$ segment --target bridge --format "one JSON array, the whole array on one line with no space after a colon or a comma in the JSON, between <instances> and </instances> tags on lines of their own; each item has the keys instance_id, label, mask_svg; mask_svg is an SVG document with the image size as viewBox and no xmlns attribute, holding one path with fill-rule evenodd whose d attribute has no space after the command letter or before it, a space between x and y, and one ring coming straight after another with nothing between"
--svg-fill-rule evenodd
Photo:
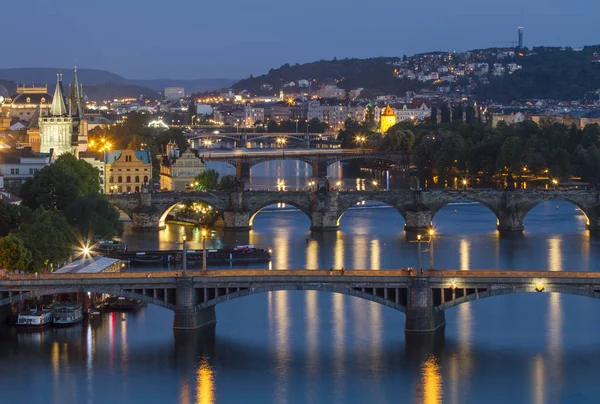
<instances>
[{"instance_id":1,"label":"bridge","mask_svg":"<svg viewBox=\"0 0 600 404\"><path fill-rule=\"evenodd\" d=\"M396 152L383 152L366 149L313 149L309 150L279 149L239 149L232 152L211 151L202 153L204 161L223 162L233 165L236 170L236 177L247 179L250 177L250 170L252 166L263 162L277 160L293 160L305 162L312 167L312 176L316 178L324 178L327 174L327 167L337 162L355 160L369 160L388 163L408 167L410 158L407 154Z\"/></svg>"},{"instance_id":2,"label":"bridge","mask_svg":"<svg viewBox=\"0 0 600 404\"><path fill-rule=\"evenodd\" d=\"M302 143L308 146L311 142L325 140L335 140L336 135L332 134L314 133L283 133L251 132L253 133L245 132L240 133L224 132L217 130L218 131L206 132L196 132L188 133L184 136L190 141L217 140L229 140L234 142L238 145L242 145L244 147L251 142L264 141L276 139L285 139L287 143L290 140Z\"/></svg>"},{"instance_id":3,"label":"bridge","mask_svg":"<svg viewBox=\"0 0 600 404\"><path fill-rule=\"evenodd\" d=\"M553 292L600 298L600 273L581 272L475 270L466 271L452 270L425 270L420 276L415 270L349 270L343 271L303 270L243 270L189 271L186 277L180 271L153 272L150 277L143 273L60 274L38 275L11 275L9 279L0 279L0 306L38 297L63 293L88 292L103 293L137 299L174 311L173 329L184 330L196 329L216 322L215 306L226 301L264 292L283 290L312 290L342 294L362 298L402 312L406 315L405 332L411 334L432 333L445 326L445 310L461 304L485 298L507 294L533 292Z\"/></svg>"},{"instance_id":4,"label":"bridge","mask_svg":"<svg viewBox=\"0 0 600 404\"><path fill-rule=\"evenodd\" d=\"M298 208L308 216L311 222L311 230L318 231L337 230L342 216L351 207L363 201L374 201L384 203L392 207L402 215L405 221L404 229L408 231L419 231L431 228L434 215L447 204L458 201L471 201L478 202L487 207L497 218L497 229L501 231L524 231L523 221L528 212L538 204L549 201L567 201L578 207L586 217L588 230L600 231L600 191L595 189L551 190L495 190L491 189L435 190L344 191L329 190L323 187L316 191L241 191L228 193L224 191L204 192L166 192L114 195L110 195L109 199L113 204L131 217L134 229L159 229L164 227L167 216L174 207L183 201L203 202L213 207L219 214L218 226L231 230L248 230L252 228L255 215L269 205L284 203Z\"/></svg>"}]
</instances>

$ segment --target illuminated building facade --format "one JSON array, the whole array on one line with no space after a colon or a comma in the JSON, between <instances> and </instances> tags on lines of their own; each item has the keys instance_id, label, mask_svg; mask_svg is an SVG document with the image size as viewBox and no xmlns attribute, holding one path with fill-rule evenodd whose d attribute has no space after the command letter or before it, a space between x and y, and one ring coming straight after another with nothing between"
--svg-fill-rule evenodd
<instances>
[{"instance_id":1,"label":"illuminated building facade","mask_svg":"<svg viewBox=\"0 0 600 404\"><path fill-rule=\"evenodd\" d=\"M393 109L388 104L382 112L380 118L380 132L384 135L388 130L388 129L396 124L396 115Z\"/></svg>"}]
</instances>

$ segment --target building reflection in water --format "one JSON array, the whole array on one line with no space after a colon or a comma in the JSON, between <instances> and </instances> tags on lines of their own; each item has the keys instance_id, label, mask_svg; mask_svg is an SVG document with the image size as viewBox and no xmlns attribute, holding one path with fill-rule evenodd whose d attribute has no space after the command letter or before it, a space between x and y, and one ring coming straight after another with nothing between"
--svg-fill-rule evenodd
<instances>
[{"instance_id":1,"label":"building reflection in water","mask_svg":"<svg viewBox=\"0 0 600 404\"><path fill-rule=\"evenodd\" d=\"M290 349L289 334L290 324L289 301L289 291L284 290L273 292L273 300L275 308L274 313L275 326L276 366L275 375L276 373L276 387L274 393L276 402L287 402L287 396L290 372Z\"/></svg>"},{"instance_id":2,"label":"building reflection in water","mask_svg":"<svg viewBox=\"0 0 600 404\"><path fill-rule=\"evenodd\" d=\"M306 251L306 269L319 269L318 255L319 249L319 243L315 240L310 240L307 246Z\"/></svg>"},{"instance_id":3,"label":"building reflection in water","mask_svg":"<svg viewBox=\"0 0 600 404\"><path fill-rule=\"evenodd\" d=\"M381 267L381 252L380 241L377 239L373 239L371 242L371 262L370 269L375 270L379 270Z\"/></svg>"},{"instance_id":4,"label":"building reflection in water","mask_svg":"<svg viewBox=\"0 0 600 404\"><path fill-rule=\"evenodd\" d=\"M334 266L333 264L334 269L341 269L344 265L344 255L345 251L344 244L343 235L341 232L337 232L337 237L335 242L334 251Z\"/></svg>"},{"instance_id":5,"label":"building reflection in water","mask_svg":"<svg viewBox=\"0 0 600 404\"><path fill-rule=\"evenodd\" d=\"M549 307L547 324L549 357L544 360L550 362L543 365L545 369L552 369L553 376L558 376L558 379L552 380L554 385L562 380L562 368L561 347L563 340L562 335L563 321L562 304L563 296L559 293L549 293ZM548 240L549 245L548 250L549 271L560 271L564 270L563 265L562 238L559 236L554 236Z\"/></svg>"},{"instance_id":6,"label":"building reflection in water","mask_svg":"<svg viewBox=\"0 0 600 404\"><path fill-rule=\"evenodd\" d=\"M368 239L363 236L354 237L354 241L352 249L353 261L353 267L362 270L367 269L367 248ZM336 266L336 269L340 269L342 267Z\"/></svg>"},{"instance_id":7,"label":"building reflection in water","mask_svg":"<svg viewBox=\"0 0 600 404\"><path fill-rule=\"evenodd\" d=\"M306 350L307 363L306 367L307 379L307 392L306 390L307 401L312 402L318 401L316 379L318 374L319 356L318 319L319 321L318 308L318 298L319 292L314 291L306 291L305 296L305 328Z\"/></svg>"},{"instance_id":8,"label":"building reflection in water","mask_svg":"<svg viewBox=\"0 0 600 404\"><path fill-rule=\"evenodd\" d=\"M544 360L542 356L539 355L533 358L533 364L532 368L533 374L533 384L532 382L533 389L532 394L533 398L532 403L538 404L542 404L546 403L545 396L545 375L544 366L545 368Z\"/></svg>"},{"instance_id":9,"label":"building reflection in water","mask_svg":"<svg viewBox=\"0 0 600 404\"><path fill-rule=\"evenodd\" d=\"M345 353L345 304L344 295L337 293L332 293L333 323L333 347L334 369L334 386L335 396L340 397L344 389L344 385L345 371L344 367Z\"/></svg>"}]
</instances>

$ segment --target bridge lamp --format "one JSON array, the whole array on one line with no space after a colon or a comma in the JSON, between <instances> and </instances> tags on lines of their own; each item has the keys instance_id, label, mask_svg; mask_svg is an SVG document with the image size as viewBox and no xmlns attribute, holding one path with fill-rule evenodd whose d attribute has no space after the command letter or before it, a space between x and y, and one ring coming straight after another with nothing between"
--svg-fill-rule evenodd
<instances>
[{"instance_id":1,"label":"bridge lamp","mask_svg":"<svg viewBox=\"0 0 600 404\"><path fill-rule=\"evenodd\" d=\"M338 188L342 186L342 181L338 181L337 180L336 185Z\"/></svg>"},{"instance_id":2,"label":"bridge lamp","mask_svg":"<svg viewBox=\"0 0 600 404\"><path fill-rule=\"evenodd\" d=\"M462 184L465 188L466 187L468 183L466 179L464 179L462 180Z\"/></svg>"},{"instance_id":3,"label":"bridge lamp","mask_svg":"<svg viewBox=\"0 0 600 404\"><path fill-rule=\"evenodd\" d=\"M552 179L552 184L555 186L559 185L558 184L558 180L556 179Z\"/></svg>"},{"instance_id":4,"label":"bridge lamp","mask_svg":"<svg viewBox=\"0 0 600 404\"><path fill-rule=\"evenodd\" d=\"M544 285L540 282L538 282L535 287L535 289L537 292L541 292L545 289Z\"/></svg>"},{"instance_id":5,"label":"bridge lamp","mask_svg":"<svg viewBox=\"0 0 600 404\"><path fill-rule=\"evenodd\" d=\"M455 290L457 287L455 282L453 281L452 280L449 286L451 290Z\"/></svg>"},{"instance_id":6,"label":"bridge lamp","mask_svg":"<svg viewBox=\"0 0 600 404\"><path fill-rule=\"evenodd\" d=\"M377 181L373 181L372 183L374 187L377 187L378 186L378 182Z\"/></svg>"}]
</instances>

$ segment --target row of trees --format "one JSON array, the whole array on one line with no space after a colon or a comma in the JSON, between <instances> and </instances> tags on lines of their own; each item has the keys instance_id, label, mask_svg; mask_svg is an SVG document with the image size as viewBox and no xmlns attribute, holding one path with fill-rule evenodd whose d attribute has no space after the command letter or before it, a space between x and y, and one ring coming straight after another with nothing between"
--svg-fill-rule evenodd
<instances>
[{"instance_id":1,"label":"row of trees","mask_svg":"<svg viewBox=\"0 0 600 404\"><path fill-rule=\"evenodd\" d=\"M0 202L0 267L12 270L24 270L32 272L39 272L56 264L67 261L73 254L75 248L80 247L82 238L90 239L95 235L107 238L122 234L122 224L119 220L119 213L103 195L99 194L99 178L97 170L84 161L76 159L73 155L67 154L61 156L52 164L42 169L22 186L20 195L23 199L22 205L16 206Z\"/></svg>"},{"instance_id":2,"label":"row of trees","mask_svg":"<svg viewBox=\"0 0 600 404\"><path fill-rule=\"evenodd\" d=\"M224 176L219 179L220 175L216 170L212 169L207 169L195 177L194 182L189 187L199 191L212 190L216 190L233 191L236 187L236 178L232 175L228 175Z\"/></svg>"},{"instance_id":3,"label":"row of trees","mask_svg":"<svg viewBox=\"0 0 600 404\"><path fill-rule=\"evenodd\" d=\"M543 122L538 125L533 120L511 125L500 122L495 128L474 118L470 124L461 121L438 124L431 121L423 123L402 122L391 127L385 135L374 132L368 122L359 123L351 119L346 120L344 129L339 131L338 138L344 148L354 148L367 147L385 151L403 152L411 155L412 162L426 181L438 176L442 181L458 174L467 175L477 175L490 178L511 172L515 176L542 176L564 180L576 176L593 185L598 185L600 181L600 125L589 125L582 129L554 122Z\"/></svg>"}]
</instances>

